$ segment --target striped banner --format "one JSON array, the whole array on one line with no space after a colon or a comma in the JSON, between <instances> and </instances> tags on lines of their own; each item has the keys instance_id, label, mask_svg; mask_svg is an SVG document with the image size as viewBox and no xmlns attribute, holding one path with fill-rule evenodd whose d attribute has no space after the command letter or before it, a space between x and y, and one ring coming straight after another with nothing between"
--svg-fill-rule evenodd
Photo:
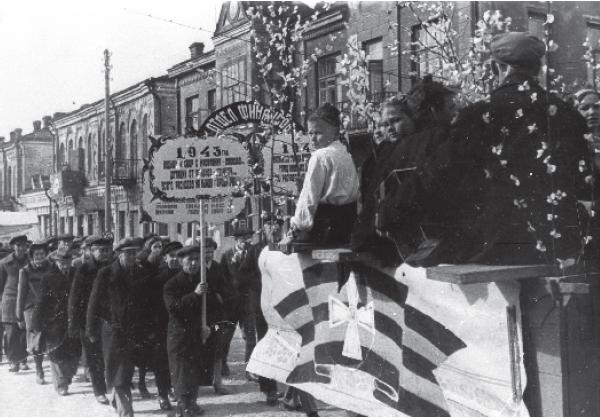
<instances>
[{"instance_id":1,"label":"striped banner","mask_svg":"<svg viewBox=\"0 0 600 420\"><path fill-rule=\"evenodd\" d=\"M510 383L509 336L488 333L498 330L498 324L488 323L487 341L494 337L495 352L506 350L507 366L499 366L497 358L478 351L484 346L469 339L481 334L466 330L471 316L496 307L483 305L475 310L468 300L479 293L482 285L466 286L472 290L459 290L451 285L427 280L423 270L404 266L392 271L386 271L372 265L355 264L350 271L334 262L315 261L304 255L285 255L275 252L263 251L260 262L263 278L262 307L270 327L266 337L257 345L247 369L251 372L293 385L332 405L365 415L391 416L506 415L527 415L522 402L514 399ZM466 390L465 386L474 387L483 398L466 397L454 392L459 383ZM499 304L498 320L507 321L501 293L493 299L493 305ZM476 359L464 360L465 354L479 357L477 366L471 366ZM485 373L498 372L499 378L487 378ZM484 366L489 362L496 363L495 367ZM497 319L488 314L482 319ZM339 291L340 277L344 285ZM518 300L518 289L513 298ZM477 320L472 326L479 327Z\"/></svg>"}]
</instances>

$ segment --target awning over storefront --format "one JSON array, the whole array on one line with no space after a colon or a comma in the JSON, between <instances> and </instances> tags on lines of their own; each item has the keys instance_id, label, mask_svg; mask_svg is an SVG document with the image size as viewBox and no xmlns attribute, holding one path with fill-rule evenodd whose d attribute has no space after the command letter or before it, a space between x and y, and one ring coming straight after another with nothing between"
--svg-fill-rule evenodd
<instances>
[{"instance_id":1,"label":"awning over storefront","mask_svg":"<svg viewBox=\"0 0 600 420\"><path fill-rule=\"evenodd\" d=\"M7 242L11 237L23 234L28 235L29 239L34 240L34 241L40 239L39 224L39 220L37 214L34 212L0 212L0 242Z\"/></svg>"}]
</instances>

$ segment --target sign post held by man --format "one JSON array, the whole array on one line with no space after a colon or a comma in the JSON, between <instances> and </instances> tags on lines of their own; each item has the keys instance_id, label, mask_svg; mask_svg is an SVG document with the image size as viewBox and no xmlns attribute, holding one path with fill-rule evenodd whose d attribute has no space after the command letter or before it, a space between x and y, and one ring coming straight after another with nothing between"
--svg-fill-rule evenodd
<instances>
[{"instance_id":1,"label":"sign post held by man","mask_svg":"<svg viewBox=\"0 0 600 420\"><path fill-rule=\"evenodd\" d=\"M288 140L295 125L290 115L257 102L236 102L218 110L206 119L198 131L194 131L192 136L150 138L151 144L148 159L144 161L143 176L143 204L144 220L167 223L200 222L201 270L201 283L206 283L205 245L203 232L205 224L220 224L235 218L246 208L246 199L258 177L271 178L272 167L283 176L277 180L278 187L288 195L294 195L296 180L310 155L308 150L303 150L302 162L295 163L294 155L300 150L298 145ZM203 296L202 324L206 327L206 297ZM264 147L270 141L272 147ZM196 239L195 228L192 239Z\"/></svg>"}]
</instances>

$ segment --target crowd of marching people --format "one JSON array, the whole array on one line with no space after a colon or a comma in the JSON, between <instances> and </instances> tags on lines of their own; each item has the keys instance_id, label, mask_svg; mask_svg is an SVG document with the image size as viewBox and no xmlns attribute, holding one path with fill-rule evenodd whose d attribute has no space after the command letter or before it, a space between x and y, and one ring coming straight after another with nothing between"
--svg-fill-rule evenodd
<instances>
[{"instance_id":1,"label":"crowd of marching people","mask_svg":"<svg viewBox=\"0 0 600 420\"><path fill-rule=\"evenodd\" d=\"M576 202L594 201L576 182L600 168L600 93L587 88L575 93L572 105L545 91L536 79L546 47L537 37L515 32L498 35L492 42L493 67L501 82L488 101L476 103L456 113L455 91L427 77L404 98L386 102L366 160L359 162L340 138L340 111L325 103L308 118L308 133L314 147L289 231L279 236L276 228L267 235L285 251L290 245L311 243L320 246L350 245L353 250L371 252L388 265L407 263L418 265L473 262L512 264L530 263L539 257L540 246L530 246L531 221L544 225L546 196L540 196L548 181L534 175L531 163L539 160L556 174L553 187L572 193L561 202L574 204L556 212L567 227L578 227L583 217ZM11 238L9 254L0 261L0 294L5 353L12 373L29 368L26 361L30 355L35 363L37 383L44 384L43 358L49 358L53 383L59 395L66 395L80 364L86 368L98 403L113 405L120 416L133 415L131 388L135 366L140 370L139 392L147 393L143 378L147 369L155 374L160 409L169 410L174 400L178 416L195 416L203 413L197 402L198 386L212 386L217 394L231 393L221 378L228 375L227 354L237 324L242 329L246 344L246 361L268 328L260 307L261 278L257 260L262 247L251 243L252 231L238 231L234 248L221 253L220 262L213 259L217 244L210 238L205 238L206 283L200 283L201 251L197 243L186 245L155 235L144 238L124 238L113 248L112 239L101 237L74 238L67 235L32 244L24 235ZM299 390L288 388L287 406L301 409L309 415L318 415L313 398ZM271 406L281 397L275 381L247 374L249 380L256 380ZM555 255L572 255L580 245L578 238L565 229ZM514 186L501 182L489 185L490 179L500 179L508 166ZM515 186L527 185L529 197L514 196ZM594 161L589 169L583 163L592 155ZM542 161L546 149L554 151L552 156Z\"/></svg>"},{"instance_id":2,"label":"crowd of marching people","mask_svg":"<svg viewBox=\"0 0 600 420\"><path fill-rule=\"evenodd\" d=\"M246 362L259 338L266 333L267 326L260 310L260 276L257 265L259 248L251 242L253 231L237 230L235 247L222 253L221 262L214 259L217 243L209 237L205 241L206 284L200 283L200 246L193 242L187 245L154 235L143 238L124 238L113 248L113 239L99 236L76 238L68 234L33 243L25 236L16 236L11 239L0 263L0 285L4 350L11 373L29 369L28 355L34 359L37 384L46 384L42 360L49 359L54 387L59 395L66 396L81 363L84 377L89 379L98 404L112 404L120 416L133 416L131 388L135 366L139 372L139 390L143 397L149 397L144 375L148 369L154 373L160 409L172 410L171 402L177 401L176 412L179 416L199 416L203 411L196 402L198 386L212 386L217 394L232 393L223 383L222 378L229 375L227 356L235 328L239 324L246 342ZM258 381L268 405L275 405L281 396L274 381L248 374L246 379ZM206 296L206 326L202 322L202 296Z\"/></svg>"}]
</instances>

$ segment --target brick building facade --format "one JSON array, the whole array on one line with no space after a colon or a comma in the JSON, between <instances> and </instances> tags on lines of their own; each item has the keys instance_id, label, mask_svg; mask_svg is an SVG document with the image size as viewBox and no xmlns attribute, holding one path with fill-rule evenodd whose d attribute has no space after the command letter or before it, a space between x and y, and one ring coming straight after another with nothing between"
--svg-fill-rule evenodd
<instances>
[{"instance_id":1,"label":"brick building facade","mask_svg":"<svg viewBox=\"0 0 600 420\"><path fill-rule=\"evenodd\" d=\"M50 127L51 123L51 117L44 117L42 121L33 121L33 131L27 134L22 135L22 129L18 128L11 132L9 140L0 142L0 201L2 210L15 211L33 211L37 213L40 220L41 232L48 228L49 200L45 194L44 189L53 170L52 160L53 138Z\"/></svg>"},{"instance_id":2,"label":"brick building facade","mask_svg":"<svg viewBox=\"0 0 600 420\"><path fill-rule=\"evenodd\" d=\"M167 68L167 74L140 82L111 96L110 125L114 144L113 229L117 239L125 235L139 235L152 231L182 240L192 235L193 224L140 224L141 208L141 160L148 151L147 134L182 135L192 128L197 129L212 112L232 102L253 99L268 103L270 95L262 87L252 46L251 32L254 28L246 13L252 2L223 2L213 37L214 49L205 52L203 42L190 45L190 58ZM422 40L427 46L428 38L411 10L403 2L335 2L318 16L296 46L296 62L311 57L306 84L295 108L295 118L302 123L310 112L324 102L332 102L351 116L348 128L351 134L360 135L366 132L366 124L353 116L338 62L348 50L347 43L351 40L365 50L368 70L368 100L376 105L390 97L409 90L418 77L428 72L434 57L427 48L411 50L410 54L397 54L397 48L405 49L411 41ZM104 100L99 101L67 113L55 113L53 125L48 120L40 130L23 137L17 129L9 142L1 143L0 180L2 201L13 206L10 196L44 217L49 216L48 201L43 192L27 189L36 174L48 175L47 162L54 162L54 173L59 174L68 169L83 174L86 184L85 193L75 205L71 196L58 193L58 217L55 223L59 231L85 235L102 231L104 222L104 158L106 151L104 136ZM476 23L486 10L500 10L504 16L511 16L513 30L527 30L542 37L545 27L560 48L550 56L549 66L564 77L566 83L590 83L599 77L581 60L587 49L582 45L587 38L593 47L592 56L600 62L600 6L595 2L526 2L455 2L454 28L458 31L457 53L467 52ZM256 215L256 203L249 203L246 213ZM554 15L554 23L544 25L548 12ZM226 234L228 229L220 226L220 234ZM411 54L418 57L417 61L409 59ZM56 136L52 148L52 130Z\"/></svg>"},{"instance_id":3,"label":"brick building facade","mask_svg":"<svg viewBox=\"0 0 600 420\"><path fill-rule=\"evenodd\" d=\"M128 235L139 236L154 230L167 235L167 227L140 223L141 213L140 207L143 158L147 157L149 146L148 135L175 135L177 131L177 100L176 89L171 79L164 77L150 78L111 95L109 129L109 142L106 142L103 100L87 105L69 113L56 114L54 124L56 130L55 173L64 180L66 173L78 172L85 188L81 197L73 198L64 187L54 191L58 205L57 220L58 233L71 233L78 236L94 234L104 231L105 153L112 153L113 160L112 173L112 225L116 241Z\"/></svg>"}]
</instances>

